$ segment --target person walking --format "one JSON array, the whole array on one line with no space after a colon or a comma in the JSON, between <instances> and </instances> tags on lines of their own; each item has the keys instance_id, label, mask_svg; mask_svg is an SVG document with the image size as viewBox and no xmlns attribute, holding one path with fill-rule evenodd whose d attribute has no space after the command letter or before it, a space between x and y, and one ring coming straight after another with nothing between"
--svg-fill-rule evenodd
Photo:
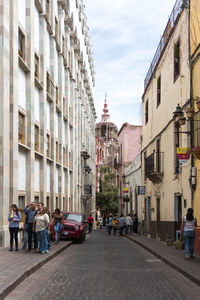
<instances>
[{"instance_id":1,"label":"person walking","mask_svg":"<svg viewBox=\"0 0 200 300\"><path fill-rule=\"evenodd\" d=\"M16 251L19 251L18 246L18 239L19 223L21 220L21 215L16 204L12 204L11 207L11 211L9 212L8 219L9 223L10 241L10 247L9 251L13 251L13 239L15 239L15 247Z\"/></svg>"},{"instance_id":2,"label":"person walking","mask_svg":"<svg viewBox=\"0 0 200 300\"><path fill-rule=\"evenodd\" d=\"M122 236L123 234L123 230L126 226L126 224L123 214L122 214L119 219L119 235Z\"/></svg>"},{"instance_id":3,"label":"person walking","mask_svg":"<svg viewBox=\"0 0 200 300\"><path fill-rule=\"evenodd\" d=\"M90 214L88 218L89 232L90 233L92 233L93 226L94 220L91 214Z\"/></svg>"},{"instance_id":4,"label":"person walking","mask_svg":"<svg viewBox=\"0 0 200 300\"><path fill-rule=\"evenodd\" d=\"M132 228L133 224L132 219L129 213L128 216L126 218L127 229L127 233L128 235L132 235Z\"/></svg>"},{"instance_id":5,"label":"person walking","mask_svg":"<svg viewBox=\"0 0 200 300\"><path fill-rule=\"evenodd\" d=\"M134 214L133 219L133 234L134 232L137 236L138 232L138 219L137 214Z\"/></svg>"},{"instance_id":6,"label":"person walking","mask_svg":"<svg viewBox=\"0 0 200 300\"><path fill-rule=\"evenodd\" d=\"M58 244L60 240L60 234L62 227L62 223L63 215L61 213L59 208L56 208L54 215L53 220L55 235L55 244Z\"/></svg>"},{"instance_id":7,"label":"person walking","mask_svg":"<svg viewBox=\"0 0 200 300\"><path fill-rule=\"evenodd\" d=\"M109 215L106 219L106 223L107 231L108 235L111 235L112 227L112 217L110 216Z\"/></svg>"},{"instance_id":8,"label":"person walking","mask_svg":"<svg viewBox=\"0 0 200 300\"><path fill-rule=\"evenodd\" d=\"M185 259L188 260L189 258L189 253L191 256L191 258L194 258L194 254L193 256L194 250L195 231L195 227L197 227L197 221L195 217L193 215L193 210L192 208L188 208L186 216L184 216L183 221L182 219L180 238L181 240L184 239L185 253Z\"/></svg>"},{"instance_id":9,"label":"person walking","mask_svg":"<svg viewBox=\"0 0 200 300\"><path fill-rule=\"evenodd\" d=\"M27 206L25 207L23 211L26 215L26 222L28 225L28 250L26 251L31 251L32 247L32 238L33 236L34 244L34 248L35 252L36 252L38 248L38 244L37 235L34 229L34 232L33 230L33 226L35 215L37 214L38 210L36 208L36 204L33 202L32 202Z\"/></svg>"},{"instance_id":10,"label":"person walking","mask_svg":"<svg viewBox=\"0 0 200 300\"><path fill-rule=\"evenodd\" d=\"M46 212L45 208L42 206L40 206L39 210L35 216L33 226L33 232L34 230L37 234L39 243L39 247L38 252L42 254L47 253L48 253L48 242L47 238L46 229L49 225L50 222L48 214Z\"/></svg>"}]
</instances>

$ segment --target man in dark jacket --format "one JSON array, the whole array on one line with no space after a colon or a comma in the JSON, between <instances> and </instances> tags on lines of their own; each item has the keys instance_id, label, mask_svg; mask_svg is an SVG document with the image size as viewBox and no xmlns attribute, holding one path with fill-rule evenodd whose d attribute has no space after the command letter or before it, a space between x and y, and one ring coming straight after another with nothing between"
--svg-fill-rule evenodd
<instances>
[{"instance_id":1,"label":"man in dark jacket","mask_svg":"<svg viewBox=\"0 0 200 300\"><path fill-rule=\"evenodd\" d=\"M32 238L33 236L34 244L34 250L37 251L38 246L37 235L37 234L34 230L33 232L33 228L34 218L35 216L38 211L36 208L36 204L33 202L32 201L29 205L24 208L23 212L25 213L26 217L26 222L28 229L28 251L31 251L32 247Z\"/></svg>"}]
</instances>

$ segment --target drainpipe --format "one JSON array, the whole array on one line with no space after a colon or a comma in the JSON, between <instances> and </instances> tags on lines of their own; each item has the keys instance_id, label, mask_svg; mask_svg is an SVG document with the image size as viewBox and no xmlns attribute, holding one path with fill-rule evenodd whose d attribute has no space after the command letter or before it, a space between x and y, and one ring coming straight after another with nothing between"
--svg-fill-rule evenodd
<instances>
[{"instance_id":1,"label":"drainpipe","mask_svg":"<svg viewBox=\"0 0 200 300\"><path fill-rule=\"evenodd\" d=\"M188 52L189 59L190 77L190 108L194 108L193 97L193 66L191 61L190 46L190 16L191 0L188 0L188 38L189 54ZM194 126L193 117L190 121L190 133L191 131L190 140L191 148L195 147L194 146ZM194 197L194 191L195 190L191 189L191 206L193 209ZM192 153L191 156L191 169L194 165L194 157Z\"/></svg>"}]
</instances>

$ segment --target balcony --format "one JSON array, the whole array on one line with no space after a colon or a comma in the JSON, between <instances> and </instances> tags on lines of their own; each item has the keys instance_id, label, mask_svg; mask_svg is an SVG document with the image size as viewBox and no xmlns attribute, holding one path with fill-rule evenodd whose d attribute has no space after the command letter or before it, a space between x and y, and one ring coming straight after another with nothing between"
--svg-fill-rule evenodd
<instances>
[{"instance_id":1,"label":"balcony","mask_svg":"<svg viewBox=\"0 0 200 300\"><path fill-rule=\"evenodd\" d=\"M146 177L155 184L161 183L164 175L164 167L163 169L164 163L164 153L162 152L153 152L152 154L145 159L145 177Z\"/></svg>"},{"instance_id":2,"label":"balcony","mask_svg":"<svg viewBox=\"0 0 200 300\"><path fill-rule=\"evenodd\" d=\"M80 197L84 200L89 200L87 199L91 198L92 194L92 185L87 185L89 184L85 185L84 186L84 194Z\"/></svg>"},{"instance_id":3,"label":"balcony","mask_svg":"<svg viewBox=\"0 0 200 300\"><path fill-rule=\"evenodd\" d=\"M120 159L117 157L115 157L114 162L114 168L117 169L122 165L121 159Z\"/></svg>"}]
</instances>

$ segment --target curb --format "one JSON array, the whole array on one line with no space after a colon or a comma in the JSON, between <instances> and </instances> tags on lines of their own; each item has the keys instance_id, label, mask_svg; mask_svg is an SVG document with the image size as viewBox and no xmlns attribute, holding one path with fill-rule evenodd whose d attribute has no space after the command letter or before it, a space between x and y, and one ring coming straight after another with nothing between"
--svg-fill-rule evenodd
<instances>
[{"instance_id":1,"label":"curb","mask_svg":"<svg viewBox=\"0 0 200 300\"><path fill-rule=\"evenodd\" d=\"M71 242L68 243L68 244L59 249L55 252L44 259L44 260L37 263L24 272L22 275L12 282L0 293L0 300L2 300L10 294L21 282L32 274L39 269L48 262L50 261L65 250L66 249L73 243Z\"/></svg>"},{"instance_id":2,"label":"curb","mask_svg":"<svg viewBox=\"0 0 200 300\"><path fill-rule=\"evenodd\" d=\"M168 265L175 270L180 273L188 279L199 286L200 286L200 280L190 274L180 267L176 265L172 262L167 259L167 258L162 256L147 246L133 239L126 235L124 235L126 238L137 244L142 247L146 250L152 254L156 257L158 258L166 264Z\"/></svg>"}]
</instances>

